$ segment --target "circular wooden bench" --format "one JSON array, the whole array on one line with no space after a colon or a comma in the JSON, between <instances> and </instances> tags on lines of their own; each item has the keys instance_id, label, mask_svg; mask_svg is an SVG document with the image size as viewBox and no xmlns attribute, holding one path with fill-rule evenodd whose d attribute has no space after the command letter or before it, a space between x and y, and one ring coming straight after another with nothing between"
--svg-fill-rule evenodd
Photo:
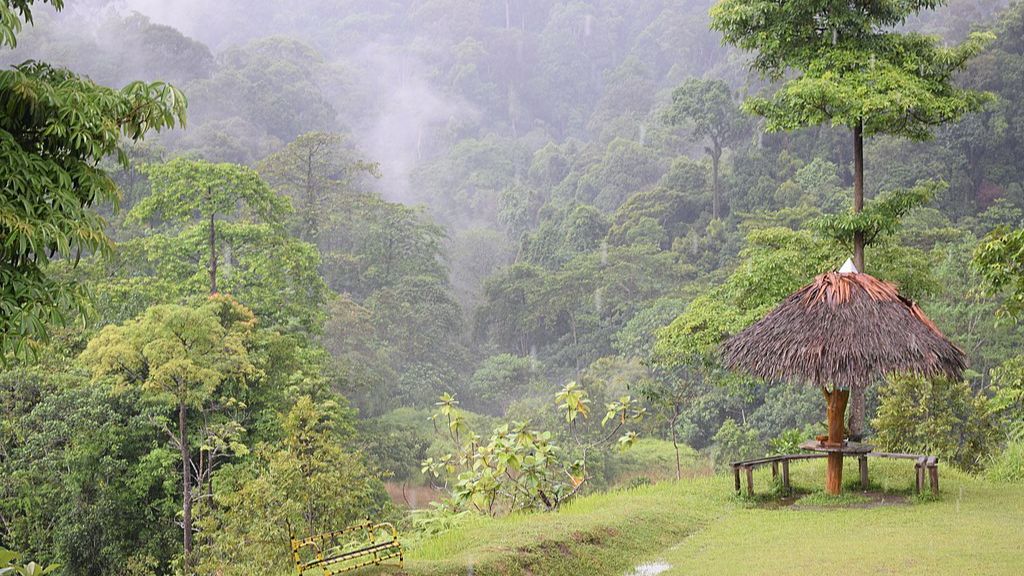
<instances>
[{"instance_id":1,"label":"circular wooden bench","mask_svg":"<svg viewBox=\"0 0 1024 576\"><path fill-rule=\"evenodd\" d=\"M931 492L937 495L939 491L938 458L934 456L870 451L866 453L844 453L844 456L858 458L861 488L866 490L869 482L867 461L869 457L895 459L915 460L915 493L921 493L924 489L926 482L930 483ZM746 476L747 496L753 496L753 469L771 464L773 480L777 478L781 467L783 487L787 492L791 491L789 464L792 461L826 458L826 453L805 453L770 456L730 463L734 474L735 490L737 494L742 493L741 478Z\"/></svg>"}]
</instances>

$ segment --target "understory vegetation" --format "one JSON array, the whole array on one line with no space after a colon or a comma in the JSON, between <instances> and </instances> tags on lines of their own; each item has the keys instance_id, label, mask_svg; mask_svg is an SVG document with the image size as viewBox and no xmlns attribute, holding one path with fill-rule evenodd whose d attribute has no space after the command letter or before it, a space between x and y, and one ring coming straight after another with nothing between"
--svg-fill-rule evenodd
<instances>
[{"instance_id":1,"label":"understory vegetation","mask_svg":"<svg viewBox=\"0 0 1024 576\"><path fill-rule=\"evenodd\" d=\"M782 5L774 0L354 0L174 2L91 0L1 0L0 5L0 482L0 574L94 576L290 573L289 531L314 535L369 518L397 525L407 549L406 574L625 574L646 561L669 564L665 574L832 572L822 559L846 542L844 573L1017 573L1024 501L1024 2L1001 0L875 3L863 12L821 13L819 1L791 0L792 21L758 18ZM863 272L897 285L966 356L970 365L959 380L890 375L853 394L850 432L883 450L934 455L942 464L940 498L914 498L910 463L878 463L870 492L832 500L817 490L823 472L816 462L795 466L796 505L759 469L759 499L735 497L728 464L741 459L798 452L801 442L827 432L821 391L795 382L764 382L724 369L718 347L803 285L853 257ZM806 35L779 25L812 24Z\"/></svg>"}]
</instances>

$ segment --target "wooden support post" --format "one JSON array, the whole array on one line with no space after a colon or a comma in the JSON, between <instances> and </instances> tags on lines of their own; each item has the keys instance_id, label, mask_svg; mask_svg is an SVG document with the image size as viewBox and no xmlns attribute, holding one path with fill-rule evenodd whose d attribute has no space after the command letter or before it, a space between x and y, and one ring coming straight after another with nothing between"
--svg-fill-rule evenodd
<instances>
[{"instance_id":1,"label":"wooden support post","mask_svg":"<svg viewBox=\"0 0 1024 576\"><path fill-rule=\"evenodd\" d=\"M828 401L827 410L828 432L828 443L837 446L842 446L844 431L844 416L849 396L849 391L836 389L831 392L826 392L826 397ZM827 457L826 486L826 492L833 495L841 494L842 484L843 453L839 452L830 452Z\"/></svg>"},{"instance_id":2,"label":"wooden support post","mask_svg":"<svg viewBox=\"0 0 1024 576\"><path fill-rule=\"evenodd\" d=\"M867 490L869 485L868 464L867 455L862 455L858 457L859 463L860 481L862 490Z\"/></svg>"},{"instance_id":3,"label":"wooden support post","mask_svg":"<svg viewBox=\"0 0 1024 576\"><path fill-rule=\"evenodd\" d=\"M735 465L733 466L735 485L735 492L740 495L741 492L741 485L740 470L739 466Z\"/></svg>"},{"instance_id":4,"label":"wooden support post","mask_svg":"<svg viewBox=\"0 0 1024 576\"><path fill-rule=\"evenodd\" d=\"M753 467L745 467L746 472L747 486L747 492L748 496L754 496L753 481Z\"/></svg>"},{"instance_id":5,"label":"wooden support post","mask_svg":"<svg viewBox=\"0 0 1024 576\"><path fill-rule=\"evenodd\" d=\"M772 468L772 477L773 481L777 478L778 474L778 462L774 460L771 464Z\"/></svg>"},{"instance_id":6,"label":"wooden support post","mask_svg":"<svg viewBox=\"0 0 1024 576\"><path fill-rule=\"evenodd\" d=\"M937 496L939 493L939 481L937 461L938 460L930 459L928 466L928 471L930 479L930 483L932 494Z\"/></svg>"},{"instance_id":7,"label":"wooden support post","mask_svg":"<svg viewBox=\"0 0 1024 576\"><path fill-rule=\"evenodd\" d=\"M925 457L923 456L913 463L913 494L921 494L921 492L925 487Z\"/></svg>"},{"instance_id":8,"label":"wooden support post","mask_svg":"<svg viewBox=\"0 0 1024 576\"><path fill-rule=\"evenodd\" d=\"M787 459L782 461L782 465L783 487L788 494L791 490L790 482L789 465L789 460Z\"/></svg>"}]
</instances>

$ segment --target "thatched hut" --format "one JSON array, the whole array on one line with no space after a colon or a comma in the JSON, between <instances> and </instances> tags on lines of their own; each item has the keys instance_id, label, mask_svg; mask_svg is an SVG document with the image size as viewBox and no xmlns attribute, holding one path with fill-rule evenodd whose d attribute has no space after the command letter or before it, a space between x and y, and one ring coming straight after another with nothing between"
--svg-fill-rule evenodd
<instances>
[{"instance_id":1,"label":"thatched hut","mask_svg":"<svg viewBox=\"0 0 1024 576\"><path fill-rule=\"evenodd\" d=\"M843 418L851 387L864 387L891 373L911 373L929 377L960 378L965 367L965 354L947 339L915 303L901 296L894 285L855 271L850 263L843 271L825 273L787 298L765 317L725 342L721 349L725 365L731 369L743 371L769 381L793 381L819 387L828 402L827 413L829 428L828 443L833 446L843 446ZM829 453L827 492L838 494L841 486L842 452Z\"/></svg>"}]
</instances>

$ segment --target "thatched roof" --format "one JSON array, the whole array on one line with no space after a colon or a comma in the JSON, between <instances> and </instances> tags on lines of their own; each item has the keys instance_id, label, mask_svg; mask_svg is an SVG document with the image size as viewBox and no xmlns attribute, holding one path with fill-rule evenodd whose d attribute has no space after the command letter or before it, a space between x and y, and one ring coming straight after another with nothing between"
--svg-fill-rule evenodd
<instances>
[{"instance_id":1,"label":"thatched roof","mask_svg":"<svg viewBox=\"0 0 1024 576\"><path fill-rule=\"evenodd\" d=\"M721 349L726 366L772 381L799 381L816 385L835 384L842 388L866 386L880 377L892 373L915 373L927 376L944 376L960 378L965 367L965 354L947 339L915 303L900 296L895 286L866 274L830 272L816 277L814 281L788 297L765 317L725 342Z\"/></svg>"}]
</instances>

